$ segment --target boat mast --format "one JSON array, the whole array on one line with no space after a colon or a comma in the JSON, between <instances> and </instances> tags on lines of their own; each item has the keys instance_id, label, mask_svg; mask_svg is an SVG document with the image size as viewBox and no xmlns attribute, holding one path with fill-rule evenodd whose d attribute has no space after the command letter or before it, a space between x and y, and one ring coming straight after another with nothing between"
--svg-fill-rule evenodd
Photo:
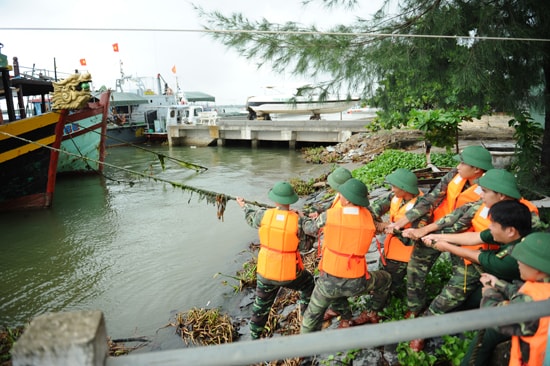
<instances>
[{"instance_id":1,"label":"boat mast","mask_svg":"<svg viewBox=\"0 0 550 366\"><path fill-rule=\"evenodd\" d=\"M123 64L122 60L119 60L121 78L116 80L116 90L120 92L123 92L123 88L122 85L124 82L125 74L124 76L123 68Z\"/></svg>"}]
</instances>

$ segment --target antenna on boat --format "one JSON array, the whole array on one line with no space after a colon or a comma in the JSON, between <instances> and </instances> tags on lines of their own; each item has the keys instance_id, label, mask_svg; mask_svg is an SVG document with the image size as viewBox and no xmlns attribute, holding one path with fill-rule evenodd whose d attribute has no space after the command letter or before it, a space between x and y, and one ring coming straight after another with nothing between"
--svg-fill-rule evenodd
<instances>
[{"instance_id":1,"label":"antenna on boat","mask_svg":"<svg viewBox=\"0 0 550 366\"><path fill-rule=\"evenodd\" d=\"M123 64L122 60L119 60L120 69L121 79L124 79L125 76L123 70Z\"/></svg>"},{"instance_id":2,"label":"antenna on boat","mask_svg":"<svg viewBox=\"0 0 550 366\"><path fill-rule=\"evenodd\" d=\"M119 68L121 76L119 80L118 78L116 81L116 90L122 92L123 92L122 84L123 84L125 77L123 70L123 64L122 60L119 60Z\"/></svg>"}]
</instances>

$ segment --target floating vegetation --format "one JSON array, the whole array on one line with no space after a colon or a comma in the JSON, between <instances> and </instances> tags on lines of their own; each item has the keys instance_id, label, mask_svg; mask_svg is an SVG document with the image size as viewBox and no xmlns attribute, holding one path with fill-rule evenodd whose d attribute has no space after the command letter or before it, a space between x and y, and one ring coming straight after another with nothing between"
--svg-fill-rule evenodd
<instances>
[{"instance_id":1,"label":"floating vegetation","mask_svg":"<svg viewBox=\"0 0 550 366\"><path fill-rule=\"evenodd\" d=\"M150 340L144 337L128 338L111 340L108 336L109 356L115 357L125 355L148 344ZM134 346L128 346L124 344L132 342L138 342L138 344Z\"/></svg>"},{"instance_id":2,"label":"floating vegetation","mask_svg":"<svg viewBox=\"0 0 550 366\"><path fill-rule=\"evenodd\" d=\"M299 178L292 178L288 181L292 186L297 194L300 196L304 196L309 195L319 190L320 186L319 182L325 182L327 178L328 174L324 174L314 179L311 179L307 182Z\"/></svg>"},{"instance_id":3,"label":"floating vegetation","mask_svg":"<svg viewBox=\"0 0 550 366\"><path fill-rule=\"evenodd\" d=\"M335 163L339 161L341 157L339 153L335 151L330 152L324 147L315 147L311 148L307 148L303 149L302 150L303 155L306 162L316 164L320 164Z\"/></svg>"},{"instance_id":4,"label":"floating vegetation","mask_svg":"<svg viewBox=\"0 0 550 366\"><path fill-rule=\"evenodd\" d=\"M242 291L246 288L256 288L256 278L257 260L257 256L252 255L250 259L244 262L241 269L237 271L235 275L231 275L223 274L219 272L214 275L214 278L221 276L229 278L237 281L237 285L232 285L235 293L238 293ZM251 243L249 247L251 253L258 250L260 244ZM221 283L224 285L230 284L225 280Z\"/></svg>"},{"instance_id":5,"label":"floating vegetation","mask_svg":"<svg viewBox=\"0 0 550 366\"><path fill-rule=\"evenodd\" d=\"M11 365L11 356L10 351L14 344L24 332L24 327L0 327L0 365L4 366Z\"/></svg>"},{"instance_id":6,"label":"floating vegetation","mask_svg":"<svg viewBox=\"0 0 550 366\"><path fill-rule=\"evenodd\" d=\"M225 343L230 343L238 338L238 334L231 321L231 318L227 315L220 313L219 309L202 309L194 308L185 313L180 313L176 314L175 322L168 325L176 327L176 333L180 335L182 339L187 345L191 344L200 346L207 345L217 345Z\"/></svg>"}]
</instances>

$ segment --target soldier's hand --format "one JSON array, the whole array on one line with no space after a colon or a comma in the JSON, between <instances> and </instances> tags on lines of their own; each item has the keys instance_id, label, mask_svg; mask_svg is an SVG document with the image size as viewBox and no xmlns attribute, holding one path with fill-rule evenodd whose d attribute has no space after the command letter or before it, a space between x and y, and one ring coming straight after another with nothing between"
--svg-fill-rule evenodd
<instances>
[{"instance_id":1,"label":"soldier's hand","mask_svg":"<svg viewBox=\"0 0 550 366\"><path fill-rule=\"evenodd\" d=\"M484 288L482 289L495 287L496 281L499 279L496 277L488 273L482 273L480 277L480 282L482 283L483 287Z\"/></svg>"},{"instance_id":2,"label":"soldier's hand","mask_svg":"<svg viewBox=\"0 0 550 366\"><path fill-rule=\"evenodd\" d=\"M243 208L245 204L245 202L243 198L241 197L236 197L236 199L235 199L237 203L238 203L241 208Z\"/></svg>"}]
</instances>

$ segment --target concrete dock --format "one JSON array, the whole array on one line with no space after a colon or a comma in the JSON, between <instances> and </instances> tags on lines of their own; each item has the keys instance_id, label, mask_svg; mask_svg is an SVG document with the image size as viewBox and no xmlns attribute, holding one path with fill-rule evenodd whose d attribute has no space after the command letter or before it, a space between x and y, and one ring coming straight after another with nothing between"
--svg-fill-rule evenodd
<instances>
[{"instance_id":1,"label":"concrete dock","mask_svg":"<svg viewBox=\"0 0 550 366\"><path fill-rule=\"evenodd\" d=\"M365 126L369 124L372 119L358 119L356 120L275 120L271 121L257 120L218 120L215 125L175 125L167 126L168 142L170 146L209 146L213 145L222 146L229 140L243 140L250 141L252 147L256 147L263 141L271 141L288 142L290 148L295 148L298 142L340 143L346 141L353 134L365 131Z\"/></svg>"}]
</instances>

